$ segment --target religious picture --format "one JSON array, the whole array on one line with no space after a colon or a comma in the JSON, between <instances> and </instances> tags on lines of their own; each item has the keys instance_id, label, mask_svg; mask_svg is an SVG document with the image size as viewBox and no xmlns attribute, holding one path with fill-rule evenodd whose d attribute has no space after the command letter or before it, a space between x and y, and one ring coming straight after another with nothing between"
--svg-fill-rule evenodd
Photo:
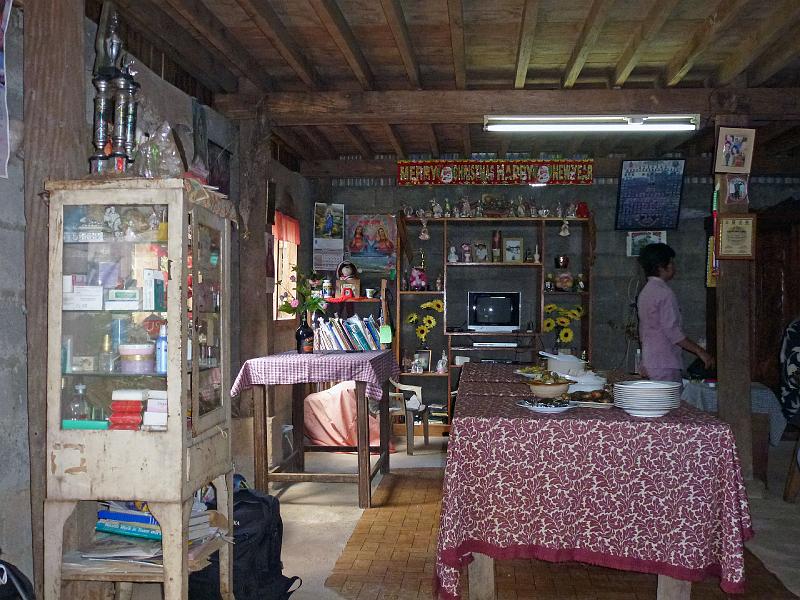
<instances>
[{"instance_id":1,"label":"religious picture","mask_svg":"<svg viewBox=\"0 0 800 600\"><path fill-rule=\"evenodd\" d=\"M360 272L369 272L387 274L395 267L396 261L396 227L394 215L346 215L346 240L345 249L352 262L356 265Z\"/></svg>"},{"instance_id":2,"label":"religious picture","mask_svg":"<svg viewBox=\"0 0 800 600\"><path fill-rule=\"evenodd\" d=\"M720 174L716 175L718 188L720 195L724 200L724 205L739 205L746 206L748 203L748 175L732 174Z\"/></svg>"},{"instance_id":3,"label":"religious picture","mask_svg":"<svg viewBox=\"0 0 800 600\"><path fill-rule=\"evenodd\" d=\"M715 172L736 173L742 173L746 174L750 172L753 151L754 147L755 129L734 128L720 127L715 159Z\"/></svg>"},{"instance_id":4,"label":"religious picture","mask_svg":"<svg viewBox=\"0 0 800 600\"><path fill-rule=\"evenodd\" d=\"M313 270L318 271L334 270L342 260L344 252L344 237L345 213L343 204L314 203L314 234L313 257Z\"/></svg>"},{"instance_id":5,"label":"religious picture","mask_svg":"<svg viewBox=\"0 0 800 600\"><path fill-rule=\"evenodd\" d=\"M626 248L626 254L630 257L640 257L641 251L644 247L652 243L667 243L667 233L664 229L660 231L632 231L627 233Z\"/></svg>"}]
</instances>

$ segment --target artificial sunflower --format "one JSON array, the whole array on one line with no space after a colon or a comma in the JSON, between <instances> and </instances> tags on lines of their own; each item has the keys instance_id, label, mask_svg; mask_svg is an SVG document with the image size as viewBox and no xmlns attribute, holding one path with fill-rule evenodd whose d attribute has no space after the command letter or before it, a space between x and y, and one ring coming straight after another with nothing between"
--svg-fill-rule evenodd
<instances>
[{"instance_id":1,"label":"artificial sunflower","mask_svg":"<svg viewBox=\"0 0 800 600\"><path fill-rule=\"evenodd\" d=\"M437 320L431 315L425 315L422 320L423 324L428 330L432 329L436 326L437 322Z\"/></svg>"},{"instance_id":2,"label":"artificial sunflower","mask_svg":"<svg viewBox=\"0 0 800 600\"><path fill-rule=\"evenodd\" d=\"M413 324L417 323L419 319L419 315L415 312L412 312L407 316L406 321L409 324Z\"/></svg>"},{"instance_id":3,"label":"artificial sunflower","mask_svg":"<svg viewBox=\"0 0 800 600\"><path fill-rule=\"evenodd\" d=\"M574 309L569 311L568 312L568 316L573 320L579 320L582 316L582 315L578 310Z\"/></svg>"},{"instance_id":4,"label":"artificial sunflower","mask_svg":"<svg viewBox=\"0 0 800 600\"><path fill-rule=\"evenodd\" d=\"M542 328L544 332L550 332L554 330L556 324L554 319L550 318L546 318L543 322L543 324Z\"/></svg>"},{"instance_id":5,"label":"artificial sunflower","mask_svg":"<svg viewBox=\"0 0 800 600\"><path fill-rule=\"evenodd\" d=\"M444 309L444 304L442 300L438 299L437 299L425 304L430 304L432 309L439 313L442 313Z\"/></svg>"},{"instance_id":6,"label":"artificial sunflower","mask_svg":"<svg viewBox=\"0 0 800 600\"><path fill-rule=\"evenodd\" d=\"M416 335L420 340L424 342L427 336L429 330L428 329L425 325L420 325L416 327L415 331Z\"/></svg>"},{"instance_id":7,"label":"artificial sunflower","mask_svg":"<svg viewBox=\"0 0 800 600\"><path fill-rule=\"evenodd\" d=\"M568 343L572 341L574 337L574 333L572 329L568 327L561 328L559 335L559 339L561 342Z\"/></svg>"},{"instance_id":8,"label":"artificial sunflower","mask_svg":"<svg viewBox=\"0 0 800 600\"><path fill-rule=\"evenodd\" d=\"M544 311L546 314L550 314L557 310L557 305L553 303L551 303L544 306Z\"/></svg>"},{"instance_id":9,"label":"artificial sunflower","mask_svg":"<svg viewBox=\"0 0 800 600\"><path fill-rule=\"evenodd\" d=\"M579 306L576 306L573 310L577 315L578 313L578 318L582 318L583 314L584 316L584 311L583 307Z\"/></svg>"},{"instance_id":10,"label":"artificial sunflower","mask_svg":"<svg viewBox=\"0 0 800 600\"><path fill-rule=\"evenodd\" d=\"M564 316L560 316L555 320L556 324L560 327L567 327L570 323L571 321L569 317Z\"/></svg>"}]
</instances>

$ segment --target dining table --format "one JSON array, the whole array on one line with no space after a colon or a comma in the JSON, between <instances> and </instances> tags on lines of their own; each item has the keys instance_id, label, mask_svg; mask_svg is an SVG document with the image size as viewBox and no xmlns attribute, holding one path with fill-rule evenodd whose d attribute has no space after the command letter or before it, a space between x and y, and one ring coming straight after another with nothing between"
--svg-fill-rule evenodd
<instances>
[{"instance_id":1,"label":"dining table","mask_svg":"<svg viewBox=\"0 0 800 600\"><path fill-rule=\"evenodd\" d=\"M726 423L685 403L658 418L636 418L611 405L603 408L572 407L557 414L536 413L524 401L532 396L527 380L510 365L469 364L460 377L448 447L435 572L437 597L448 600L460 599L463 572L470 566L470 598L493 598L493 560L533 558L551 562L576 561L618 569L658 574L660 598L689 598L692 582L715 576L726 594L744 591L744 542L753 535L747 496L732 431ZM472 571L483 574L481 578L472 578Z\"/></svg>"}]
</instances>

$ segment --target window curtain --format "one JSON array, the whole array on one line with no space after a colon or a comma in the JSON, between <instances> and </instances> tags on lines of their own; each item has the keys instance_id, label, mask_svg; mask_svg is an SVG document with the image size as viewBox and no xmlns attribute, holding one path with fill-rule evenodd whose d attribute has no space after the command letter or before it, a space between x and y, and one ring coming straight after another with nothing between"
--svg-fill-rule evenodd
<instances>
[{"instance_id":1,"label":"window curtain","mask_svg":"<svg viewBox=\"0 0 800 600\"><path fill-rule=\"evenodd\" d=\"M272 227L273 234L278 241L287 241L299 246L300 244L300 225L297 219L276 211L275 214L275 223Z\"/></svg>"}]
</instances>

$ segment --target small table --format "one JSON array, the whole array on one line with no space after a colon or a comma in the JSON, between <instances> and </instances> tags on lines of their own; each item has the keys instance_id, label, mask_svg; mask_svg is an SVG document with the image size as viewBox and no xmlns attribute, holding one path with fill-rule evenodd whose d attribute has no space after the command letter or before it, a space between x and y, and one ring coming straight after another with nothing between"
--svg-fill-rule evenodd
<instances>
[{"instance_id":1,"label":"small table","mask_svg":"<svg viewBox=\"0 0 800 600\"><path fill-rule=\"evenodd\" d=\"M255 386L263 386L264 394L255 401L254 451L255 455L255 487L266 492L270 481L358 482L360 508L371 507L371 482L379 470L383 473L389 473L389 422L388 399L383 393L383 384L391 377L399 375L399 368L390 349L366 352L348 353L300 354L295 351L246 360L231 389L231 396L235 396L245 389ZM358 434L358 473L309 473L304 470L303 402L306 395L296 389L293 396L292 411L294 452L275 467L269 469L271 449L267 439L266 418L274 416L274 398L266 393L266 386L302 384L350 380L356 381L357 428ZM374 466L370 468L367 397L380 401L380 456ZM285 472L290 463L300 472Z\"/></svg>"}]
</instances>

